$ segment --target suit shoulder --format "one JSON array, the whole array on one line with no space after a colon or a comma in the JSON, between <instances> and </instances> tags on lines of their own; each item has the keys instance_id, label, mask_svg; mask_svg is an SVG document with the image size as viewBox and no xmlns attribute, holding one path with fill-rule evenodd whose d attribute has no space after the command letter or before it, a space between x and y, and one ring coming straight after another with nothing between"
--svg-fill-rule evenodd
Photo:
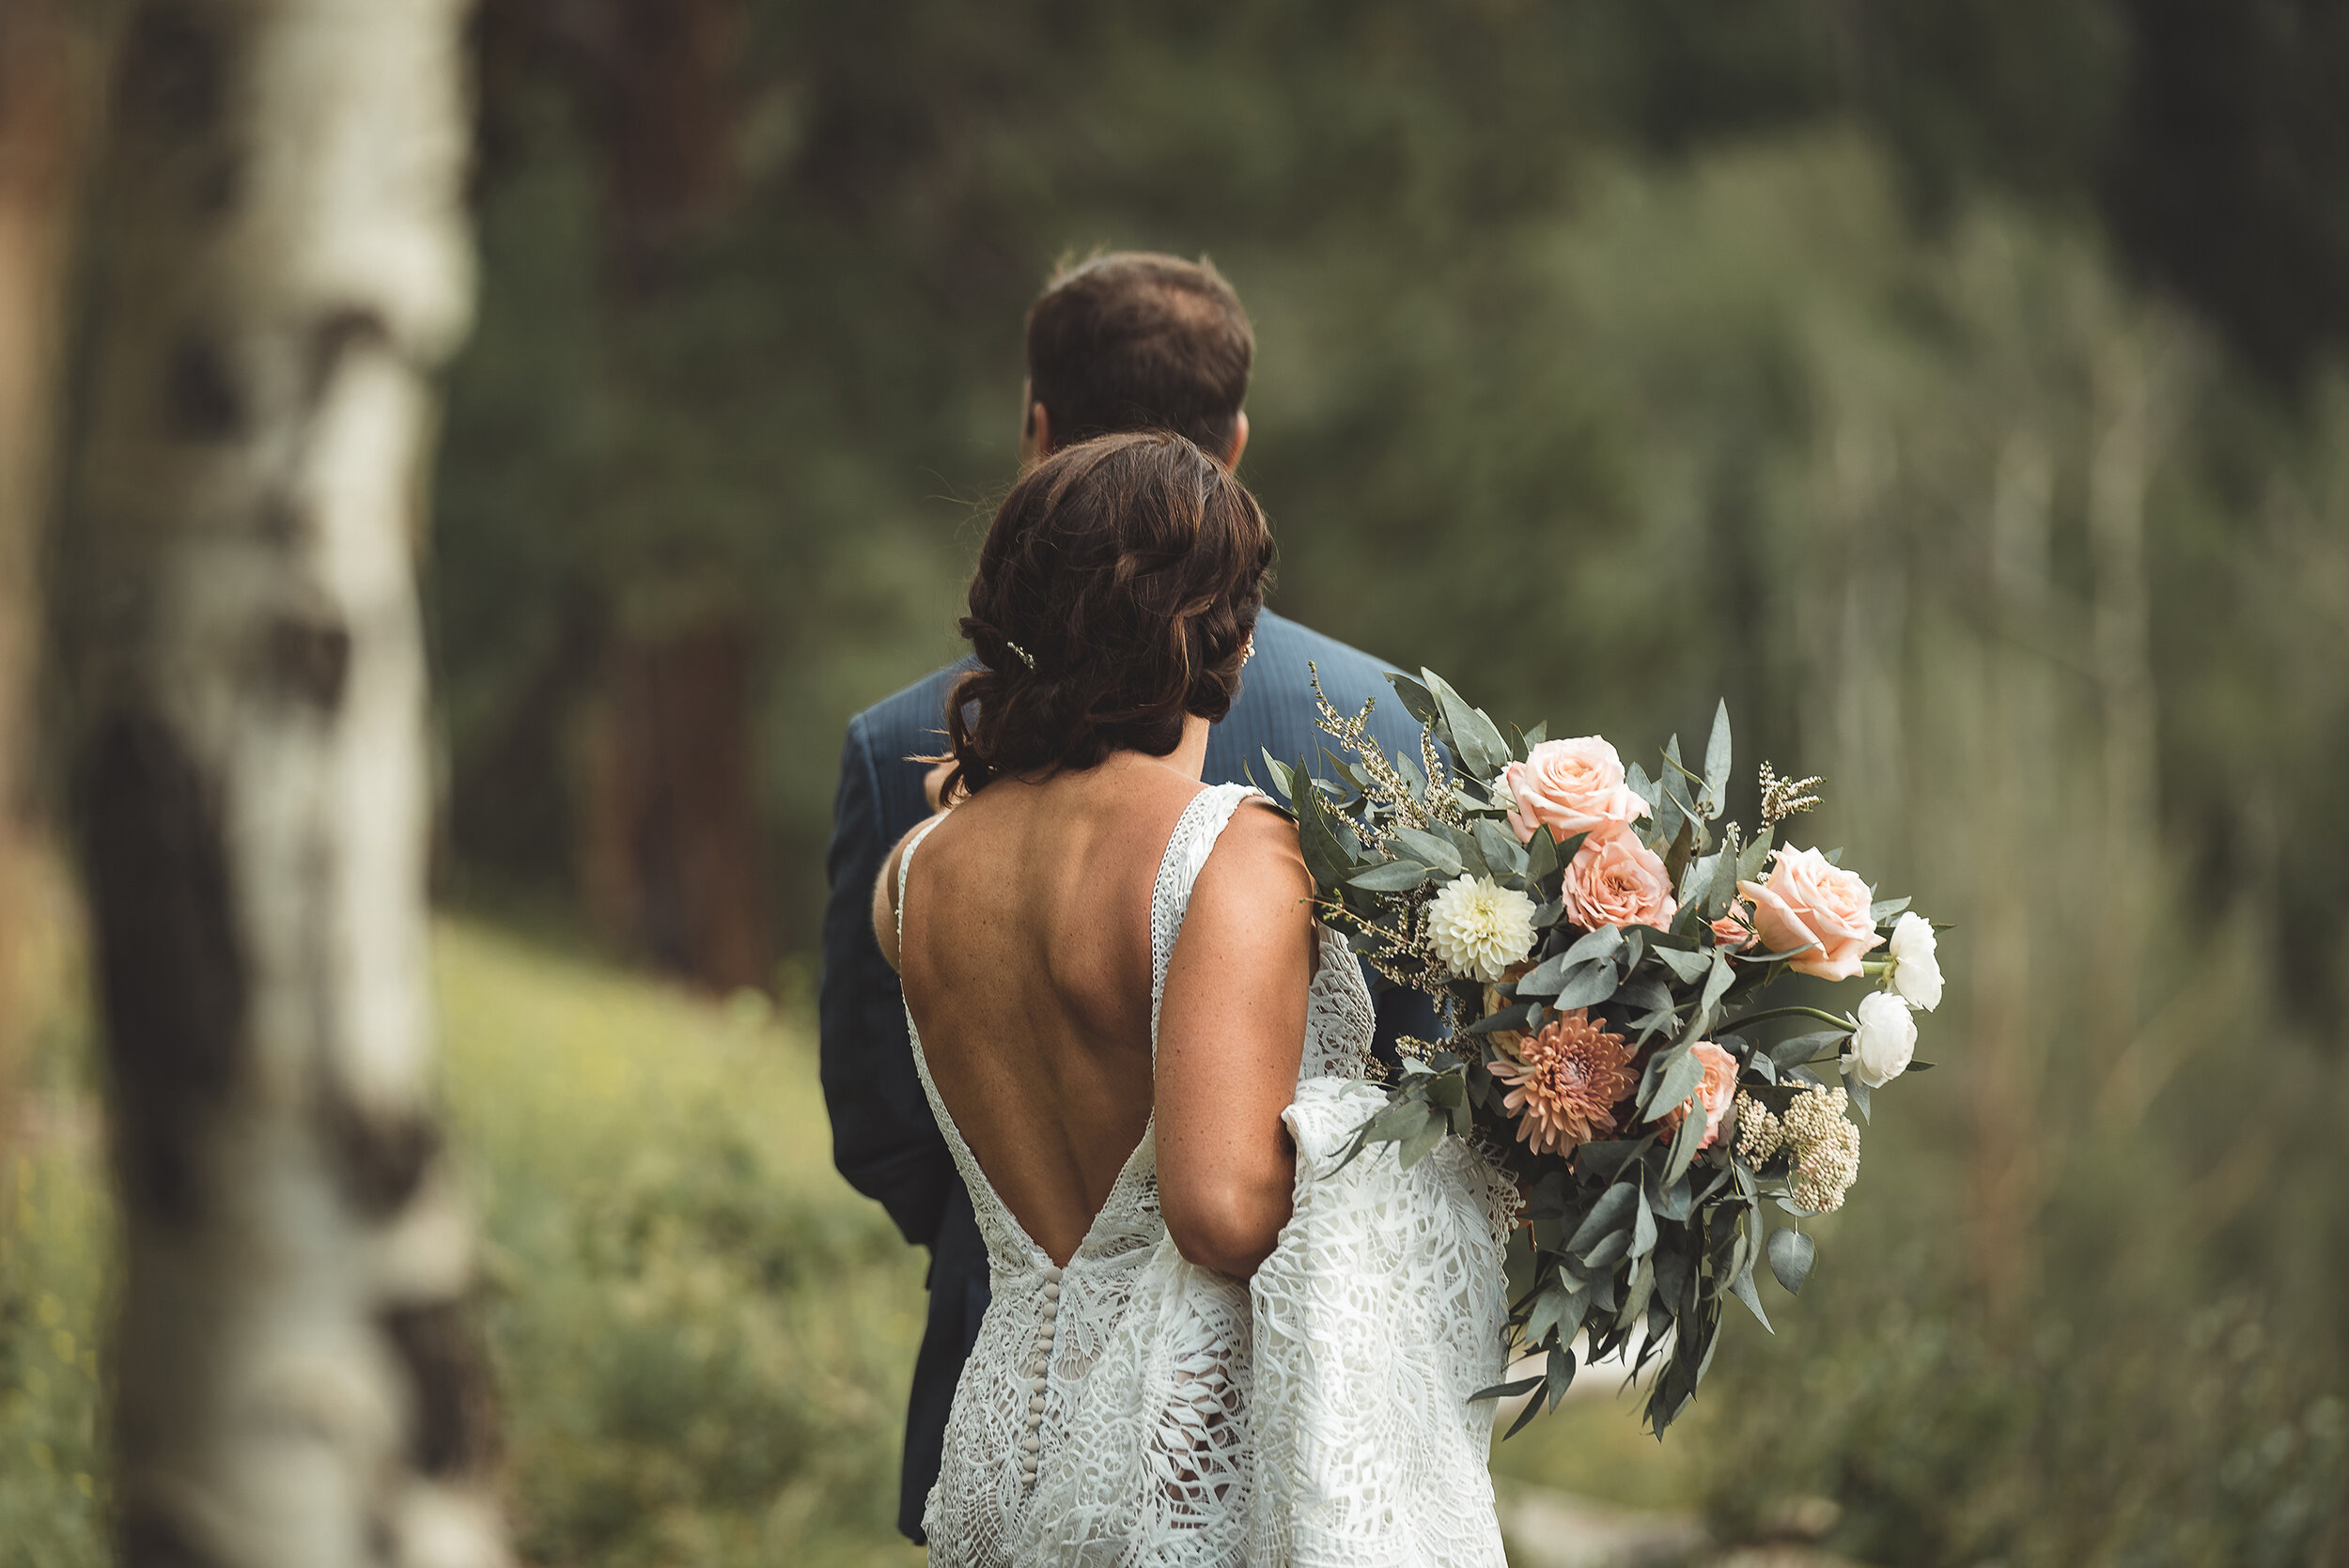
<instances>
[{"instance_id":1,"label":"suit shoulder","mask_svg":"<svg viewBox=\"0 0 2349 1568\"><path fill-rule=\"evenodd\" d=\"M1371 729L1390 750L1416 751L1421 728L1404 708L1384 675L1400 666L1301 624L1266 612L1258 622L1259 654L1269 655L1268 666L1291 674L1301 691L1309 663L1332 704L1349 715L1367 703L1375 703Z\"/></svg>"},{"instance_id":2,"label":"suit shoulder","mask_svg":"<svg viewBox=\"0 0 2349 1568\"><path fill-rule=\"evenodd\" d=\"M933 749L932 740L942 740L946 700L956 678L970 667L967 660L937 670L854 715L848 730L852 739L860 737L877 753L894 755L916 750Z\"/></svg>"}]
</instances>

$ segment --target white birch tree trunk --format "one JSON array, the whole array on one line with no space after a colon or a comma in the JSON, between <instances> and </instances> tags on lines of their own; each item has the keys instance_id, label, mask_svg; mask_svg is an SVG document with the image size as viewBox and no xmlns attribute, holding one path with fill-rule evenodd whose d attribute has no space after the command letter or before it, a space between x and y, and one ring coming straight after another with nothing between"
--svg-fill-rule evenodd
<instances>
[{"instance_id":1,"label":"white birch tree trunk","mask_svg":"<svg viewBox=\"0 0 2349 1568\"><path fill-rule=\"evenodd\" d=\"M74 717L74 801L94 920L127 1251L116 1372L116 1497L123 1562L248 1568L472 1568L502 1562L486 1376L463 1307L474 1263L436 1125L427 959L426 685L414 582L432 426L431 372L462 335L472 291L461 194L469 125L460 78L462 0L143 0L123 37L91 248L98 264L66 536L63 643Z\"/></svg>"}]
</instances>

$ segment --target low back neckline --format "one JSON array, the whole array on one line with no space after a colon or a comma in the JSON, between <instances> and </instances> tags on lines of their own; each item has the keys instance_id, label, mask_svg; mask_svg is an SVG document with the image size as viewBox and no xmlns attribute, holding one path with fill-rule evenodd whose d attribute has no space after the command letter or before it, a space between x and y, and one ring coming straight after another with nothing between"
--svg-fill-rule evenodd
<instances>
[{"instance_id":1,"label":"low back neckline","mask_svg":"<svg viewBox=\"0 0 2349 1568\"><path fill-rule=\"evenodd\" d=\"M1260 792L1243 784L1206 785L1185 804L1171 830L1153 880L1151 908L1152 964L1149 1047L1155 1067L1165 980L1193 885L1221 831L1242 802ZM1093 1251L1106 1217L1131 1207L1131 1189L1155 1184L1155 1109L1066 1260L1054 1259L998 1194L937 1087L909 1003L907 1009L908 1031L917 1072L976 1207L992 1212L1040 1270L1058 1274ZM898 859L894 912L902 963L905 904L910 862L917 848L945 817L940 815L911 834Z\"/></svg>"}]
</instances>

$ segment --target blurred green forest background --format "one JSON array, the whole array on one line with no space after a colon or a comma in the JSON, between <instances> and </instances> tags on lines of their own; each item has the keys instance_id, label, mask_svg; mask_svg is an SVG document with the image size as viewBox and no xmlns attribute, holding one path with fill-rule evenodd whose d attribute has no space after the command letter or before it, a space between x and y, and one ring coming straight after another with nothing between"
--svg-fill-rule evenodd
<instances>
[{"instance_id":1,"label":"blurred green forest background","mask_svg":"<svg viewBox=\"0 0 2349 1568\"><path fill-rule=\"evenodd\" d=\"M1828 780L1815 831L1943 922L1951 997L1924 1032L1937 1071L1885 1097L1804 1300L1770 1296L1777 1337L1741 1323L1661 1470L1582 1423L1500 1451L1508 1474L1703 1509L1724 1539L1766 1538L1807 1498L1831 1549L1887 1566L2349 1563L2348 1209L2349 823L2349 16L2295 0L1517 0L1126 8L1047 3L490 0L477 19L479 325L448 383L428 585L445 749L443 886L470 919L443 932L454 1090L501 1248L552 1263L512 1270L494 1313L533 1561L728 1563L883 1541L919 1271L870 1208L739 1113L704 1144L699 1110L610 1124L626 1157L515 1193L509 1131L539 1092L520 1063L468 1079L517 1006L447 978L501 953L551 996L603 985L578 949L779 1005L769 1061L627 1047L687 1080L812 1070L802 1048L831 797L845 719L945 660L980 525L1015 470L1022 312L1057 256L1105 245L1210 254L1250 306L1260 340L1245 477L1280 536L1279 609L1404 665L1432 664L1495 712L1646 753L1730 699L1744 755ZM25 1393L69 1294L0 1286L0 1420L70 1425L57 1372ZM863 1350L815 1340L825 1280L857 1303ZM550 1018L529 1024L550 1078L602 1036ZM771 1426L780 1438L729 1469L690 1444ZM50 1246L61 1223L26 1199L14 1247ZM80 1561L70 1517L26 1562ZM500 928L566 932L537 957ZM76 1518L68 1464L41 1496Z\"/></svg>"}]
</instances>

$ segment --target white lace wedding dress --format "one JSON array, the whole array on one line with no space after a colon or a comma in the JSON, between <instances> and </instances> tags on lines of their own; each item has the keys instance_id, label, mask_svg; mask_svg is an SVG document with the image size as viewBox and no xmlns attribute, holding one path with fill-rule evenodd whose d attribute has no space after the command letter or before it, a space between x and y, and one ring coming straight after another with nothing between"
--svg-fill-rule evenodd
<instances>
[{"instance_id":1,"label":"white lace wedding dress","mask_svg":"<svg viewBox=\"0 0 2349 1568\"><path fill-rule=\"evenodd\" d=\"M1298 1148L1295 1214L1253 1280L1244 1282L1185 1262L1166 1232L1157 1197L1154 1126L1143 1133L1067 1266L1056 1267L997 1197L939 1095L914 1034L920 1078L970 1193L990 1256L993 1298L954 1397L941 1470L924 1516L931 1562L944 1568L1283 1564L1357 1568L1503 1563L1487 1467L1492 1405L1467 1397L1501 1377L1507 1185L1483 1158L1452 1140L1404 1172L1391 1144L1338 1167L1350 1134L1385 1101L1366 1076L1374 1014L1358 965L1341 939L1322 930L1297 1099L1285 1115ZM1193 884L1224 825L1252 790L1227 784L1204 790L1178 819L1158 873L1153 896L1153 1047L1167 969Z\"/></svg>"}]
</instances>

